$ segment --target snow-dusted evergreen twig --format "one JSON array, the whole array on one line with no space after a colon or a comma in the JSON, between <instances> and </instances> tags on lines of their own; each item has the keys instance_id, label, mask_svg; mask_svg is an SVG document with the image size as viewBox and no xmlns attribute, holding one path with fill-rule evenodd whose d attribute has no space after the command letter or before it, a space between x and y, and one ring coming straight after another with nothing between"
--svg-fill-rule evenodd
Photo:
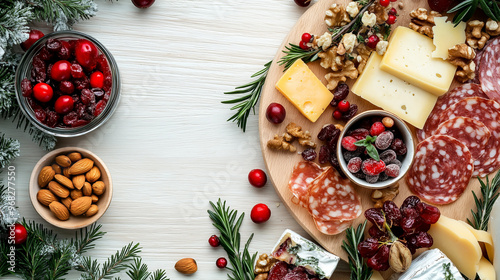
<instances>
[{"instance_id":1,"label":"snow-dusted evergreen twig","mask_svg":"<svg viewBox=\"0 0 500 280\"><path fill-rule=\"evenodd\" d=\"M18 140L7 138L2 134L1 136L0 134L0 168L5 168L9 163L20 155L20 144Z\"/></svg>"},{"instance_id":2,"label":"snow-dusted evergreen twig","mask_svg":"<svg viewBox=\"0 0 500 280\"><path fill-rule=\"evenodd\" d=\"M2 58L7 49L26 40L28 37L29 29L28 24L33 18L32 9L26 5L23 1L3 0L0 6L0 58Z\"/></svg>"},{"instance_id":3,"label":"snow-dusted evergreen twig","mask_svg":"<svg viewBox=\"0 0 500 280\"><path fill-rule=\"evenodd\" d=\"M31 1L26 1L33 11L35 19L36 20L44 21L54 26L54 31L71 29L72 25L79 21L88 19L91 17L96 15L97 7L93 0L60 0L56 1L50 0L29 0Z\"/></svg>"}]
</instances>

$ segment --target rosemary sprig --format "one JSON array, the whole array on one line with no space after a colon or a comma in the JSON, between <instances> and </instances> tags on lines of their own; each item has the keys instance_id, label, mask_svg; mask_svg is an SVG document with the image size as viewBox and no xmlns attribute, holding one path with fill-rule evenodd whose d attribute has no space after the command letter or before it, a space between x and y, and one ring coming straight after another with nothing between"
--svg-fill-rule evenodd
<instances>
[{"instance_id":1,"label":"rosemary sprig","mask_svg":"<svg viewBox=\"0 0 500 280\"><path fill-rule=\"evenodd\" d=\"M281 58L278 62L280 66L284 65L284 69L287 70L296 60L301 59L306 63L312 62L318 59L318 55L321 50L320 48L316 49L304 50L297 45L291 43L287 46L285 46L286 50L282 50L286 55Z\"/></svg>"},{"instance_id":2,"label":"rosemary sprig","mask_svg":"<svg viewBox=\"0 0 500 280\"><path fill-rule=\"evenodd\" d=\"M454 7L447 11L447 13L456 13L452 21L457 25L462 21L468 21L474 14L477 9L478 8L482 9L487 16L493 20L498 21L500 20L500 10L499 6L500 1L496 0L465 0Z\"/></svg>"},{"instance_id":3,"label":"rosemary sprig","mask_svg":"<svg viewBox=\"0 0 500 280\"><path fill-rule=\"evenodd\" d=\"M350 280L367 280L371 278L372 273L372 269L367 266L363 259L358 252L357 248L358 244L362 241L364 237L364 233L366 225L366 219L363 224L359 224L357 228L349 227L346 231L346 240L343 241L341 247L347 252L349 259L349 266L351 271Z\"/></svg>"},{"instance_id":4,"label":"rosemary sprig","mask_svg":"<svg viewBox=\"0 0 500 280\"><path fill-rule=\"evenodd\" d=\"M478 178L481 185L481 192L483 198L479 199L473 190L473 195L476 207L476 213L471 209L473 220L467 219L468 223L476 229L481 230L488 230L488 223L493 206L495 202L499 196L498 190L500 189L500 172L498 172L490 183L488 176L486 179L486 183L482 180Z\"/></svg>"},{"instance_id":5,"label":"rosemary sprig","mask_svg":"<svg viewBox=\"0 0 500 280\"><path fill-rule=\"evenodd\" d=\"M240 252L240 241L241 237L239 231L244 217L244 213L238 217L238 212L227 207L225 201L223 202L219 199L216 205L212 201L210 204L214 211L208 210L209 217L213 221L213 225L221 232L219 238L223 247L227 254L232 267L228 269L231 271L232 275L228 275L230 280L252 280L255 278L253 266L257 257L257 253L250 255L248 248L253 237L253 233L247 241L242 252Z\"/></svg>"}]
</instances>

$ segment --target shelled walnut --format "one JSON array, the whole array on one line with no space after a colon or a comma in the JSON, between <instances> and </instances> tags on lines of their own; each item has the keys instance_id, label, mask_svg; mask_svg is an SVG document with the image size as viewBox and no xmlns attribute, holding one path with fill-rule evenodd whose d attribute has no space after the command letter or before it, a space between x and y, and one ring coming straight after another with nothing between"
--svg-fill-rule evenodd
<instances>
[{"instance_id":1,"label":"shelled walnut","mask_svg":"<svg viewBox=\"0 0 500 280\"><path fill-rule=\"evenodd\" d=\"M409 25L410 28L417 32L427 36L433 39L433 33L432 28L435 24L434 18L442 15L435 11L428 11L424 8L419 8L410 12L411 21Z\"/></svg>"},{"instance_id":2,"label":"shelled walnut","mask_svg":"<svg viewBox=\"0 0 500 280\"><path fill-rule=\"evenodd\" d=\"M321 60L320 64L323 68L327 69L331 69L333 71L338 71L342 69L344 62L344 56L338 54L338 47L334 46L326 51L327 52L321 52L317 55L319 56Z\"/></svg>"},{"instance_id":3,"label":"shelled walnut","mask_svg":"<svg viewBox=\"0 0 500 280\"><path fill-rule=\"evenodd\" d=\"M353 61L348 60L344 62L344 66L341 70L332 72L325 75L325 79L328 81L327 88L329 90L334 90L337 86L338 84L342 82L346 82L347 78L353 79L357 78L359 73L356 67L353 62Z\"/></svg>"},{"instance_id":4,"label":"shelled walnut","mask_svg":"<svg viewBox=\"0 0 500 280\"><path fill-rule=\"evenodd\" d=\"M385 201L393 200L399 193L399 184L386 188L373 190L371 195L371 199L374 203L374 207L377 208L381 208L383 205Z\"/></svg>"},{"instance_id":5,"label":"shelled walnut","mask_svg":"<svg viewBox=\"0 0 500 280\"><path fill-rule=\"evenodd\" d=\"M490 35L482 30L485 25L485 23L481 21L477 20L472 20L467 23L466 30L466 41L469 46L476 49L481 49L483 48L490 37Z\"/></svg>"},{"instance_id":6,"label":"shelled walnut","mask_svg":"<svg viewBox=\"0 0 500 280\"><path fill-rule=\"evenodd\" d=\"M303 131L301 127L296 124L292 122L286 126L286 132L279 136L276 134L273 139L272 139L267 142L267 147L271 149L278 150L283 150L292 152L296 152L297 148L291 144L296 138L301 146L316 148L316 143L312 139L312 134L308 131Z\"/></svg>"},{"instance_id":7,"label":"shelled walnut","mask_svg":"<svg viewBox=\"0 0 500 280\"><path fill-rule=\"evenodd\" d=\"M312 136L310 132L308 131L303 131L301 127L296 124L292 122L293 123L289 123L286 127L286 133L292 136L297 139L300 145L309 147L314 148L316 147L316 143L312 140Z\"/></svg>"},{"instance_id":8,"label":"shelled walnut","mask_svg":"<svg viewBox=\"0 0 500 280\"><path fill-rule=\"evenodd\" d=\"M488 19L485 25L485 32L491 36L496 36L500 35L500 22L495 21L491 19Z\"/></svg>"},{"instance_id":9,"label":"shelled walnut","mask_svg":"<svg viewBox=\"0 0 500 280\"><path fill-rule=\"evenodd\" d=\"M292 152L296 152L296 147L291 144L289 139L287 142L287 136L285 135L279 136L276 134L273 139L269 140L267 143L267 147L271 149L278 150L283 150Z\"/></svg>"},{"instance_id":10,"label":"shelled walnut","mask_svg":"<svg viewBox=\"0 0 500 280\"><path fill-rule=\"evenodd\" d=\"M474 79L475 75L475 70L476 66L474 60L476 53L473 48L464 43L465 44L458 44L448 50L449 55L447 59L451 64L458 66L458 70L456 72L455 77L458 81L463 83L470 79Z\"/></svg>"},{"instance_id":11,"label":"shelled walnut","mask_svg":"<svg viewBox=\"0 0 500 280\"><path fill-rule=\"evenodd\" d=\"M345 7L342 7L344 6L333 3L325 13L325 17L324 20L327 26L330 27L338 27L343 26L351 22L349 15L346 11Z\"/></svg>"},{"instance_id":12,"label":"shelled walnut","mask_svg":"<svg viewBox=\"0 0 500 280\"><path fill-rule=\"evenodd\" d=\"M255 274L259 274L268 273L272 267L278 260L272 257L265 253L260 255L256 262L254 270Z\"/></svg>"},{"instance_id":13,"label":"shelled walnut","mask_svg":"<svg viewBox=\"0 0 500 280\"><path fill-rule=\"evenodd\" d=\"M369 7L368 11L376 15L376 23L379 25L383 24L387 21L388 17L388 8L381 5L379 1L375 1L377 2L375 3Z\"/></svg>"}]
</instances>

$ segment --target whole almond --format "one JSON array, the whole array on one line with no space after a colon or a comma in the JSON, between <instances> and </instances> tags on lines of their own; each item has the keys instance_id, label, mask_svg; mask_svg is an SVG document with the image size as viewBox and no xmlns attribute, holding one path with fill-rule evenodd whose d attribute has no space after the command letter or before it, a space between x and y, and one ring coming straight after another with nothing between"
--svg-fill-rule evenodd
<instances>
[{"instance_id":1,"label":"whole almond","mask_svg":"<svg viewBox=\"0 0 500 280\"><path fill-rule=\"evenodd\" d=\"M85 175L81 174L81 175L74 176L72 179L73 184L76 189L81 190L83 188L86 178L85 180Z\"/></svg>"},{"instance_id":2,"label":"whole almond","mask_svg":"<svg viewBox=\"0 0 500 280\"><path fill-rule=\"evenodd\" d=\"M82 155L80 153L76 152L73 152L67 155L69 159L73 162L76 162L82 159Z\"/></svg>"},{"instance_id":3,"label":"whole almond","mask_svg":"<svg viewBox=\"0 0 500 280\"><path fill-rule=\"evenodd\" d=\"M70 178L71 176L70 172L69 174L69 169L70 169L68 166L67 168L63 168L63 171L62 172L65 177Z\"/></svg>"},{"instance_id":4,"label":"whole almond","mask_svg":"<svg viewBox=\"0 0 500 280\"><path fill-rule=\"evenodd\" d=\"M69 211L70 207L70 206L73 200L71 197L66 197L68 198L63 198L62 197L61 202Z\"/></svg>"},{"instance_id":5,"label":"whole almond","mask_svg":"<svg viewBox=\"0 0 500 280\"><path fill-rule=\"evenodd\" d=\"M64 198L68 197L70 195L70 191L66 188L61 185L55 181L51 181L48 185L48 189L54 194L59 197Z\"/></svg>"},{"instance_id":6,"label":"whole almond","mask_svg":"<svg viewBox=\"0 0 500 280\"><path fill-rule=\"evenodd\" d=\"M57 174L61 174L62 172L62 170L60 166L56 164L52 164L52 166L51 166L55 172Z\"/></svg>"},{"instance_id":7,"label":"whole almond","mask_svg":"<svg viewBox=\"0 0 500 280\"><path fill-rule=\"evenodd\" d=\"M94 166L90 171L86 173L85 177L88 182L93 183L97 181L101 176L101 173L98 167L96 166Z\"/></svg>"},{"instance_id":8,"label":"whole almond","mask_svg":"<svg viewBox=\"0 0 500 280\"><path fill-rule=\"evenodd\" d=\"M83 195L88 196L92 195L92 187L90 183L89 182L85 182L83 188L82 187Z\"/></svg>"},{"instance_id":9,"label":"whole almond","mask_svg":"<svg viewBox=\"0 0 500 280\"><path fill-rule=\"evenodd\" d=\"M56 201L57 201L57 198L50 190L46 189L42 189L38 191L37 195L37 199L41 204L45 206L49 206L51 202Z\"/></svg>"},{"instance_id":10,"label":"whole almond","mask_svg":"<svg viewBox=\"0 0 500 280\"><path fill-rule=\"evenodd\" d=\"M73 201L70 206L70 211L73 215L78 216L83 214L87 212L89 209L92 203L92 201L91 197L87 196L83 196L74 200Z\"/></svg>"},{"instance_id":11,"label":"whole almond","mask_svg":"<svg viewBox=\"0 0 500 280\"><path fill-rule=\"evenodd\" d=\"M62 185L70 189L74 189L74 186L72 182L69 178L65 176L60 174L56 174L54 177L56 181L60 183Z\"/></svg>"},{"instance_id":12,"label":"whole almond","mask_svg":"<svg viewBox=\"0 0 500 280\"><path fill-rule=\"evenodd\" d=\"M93 204L92 204L88 210L86 211L85 216L89 217L95 215L98 211L99 210L97 205Z\"/></svg>"},{"instance_id":13,"label":"whole almond","mask_svg":"<svg viewBox=\"0 0 500 280\"><path fill-rule=\"evenodd\" d=\"M76 190L72 190L70 194L71 198L74 200L79 198L83 196L83 194L81 190L80 190L74 189Z\"/></svg>"},{"instance_id":14,"label":"whole almond","mask_svg":"<svg viewBox=\"0 0 500 280\"><path fill-rule=\"evenodd\" d=\"M93 193L96 195L101 195L105 192L106 188L106 187L103 181L96 181L92 186Z\"/></svg>"},{"instance_id":15,"label":"whole almond","mask_svg":"<svg viewBox=\"0 0 500 280\"><path fill-rule=\"evenodd\" d=\"M60 155L55 158L56 163L62 167L70 167L72 163L72 162L69 157L68 157L64 155Z\"/></svg>"},{"instance_id":16,"label":"whole almond","mask_svg":"<svg viewBox=\"0 0 500 280\"><path fill-rule=\"evenodd\" d=\"M94 163L91 159L85 158L83 158L75 163L70 167L69 172L72 175L78 175L83 174L91 170L94 165Z\"/></svg>"},{"instance_id":17,"label":"whole almond","mask_svg":"<svg viewBox=\"0 0 500 280\"><path fill-rule=\"evenodd\" d=\"M91 196L92 199L92 203L97 203L99 200L98 196L93 194Z\"/></svg>"},{"instance_id":18,"label":"whole almond","mask_svg":"<svg viewBox=\"0 0 500 280\"><path fill-rule=\"evenodd\" d=\"M52 167L50 166L46 166L41 169L41 170L38 177L38 183L41 188L42 188L46 187L49 182L53 180L54 176L56 173Z\"/></svg>"},{"instance_id":19,"label":"whole almond","mask_svg":"<svg viewBox=\"0 0 500 280\"><path fill-rule=\"evenodd\" d=\"M59 220L63 220L64 221L69 219L69 212L67 208L61 203L57 201L53 201L49 206L49 207L51 211Z\"/></svg>"},{"instance_id":20,"label":"whole almond","mask_svg":"<svg viewBox=\"0 0 500 280\"><path fill-rule=\"evenodd\" d=\"M184 259L180 259L175 265L175 268L178 272L186 274L192 274L196 272L197 270L197 264L195 260L191 258L182 258Z\"/></svg>"}]
</instances>

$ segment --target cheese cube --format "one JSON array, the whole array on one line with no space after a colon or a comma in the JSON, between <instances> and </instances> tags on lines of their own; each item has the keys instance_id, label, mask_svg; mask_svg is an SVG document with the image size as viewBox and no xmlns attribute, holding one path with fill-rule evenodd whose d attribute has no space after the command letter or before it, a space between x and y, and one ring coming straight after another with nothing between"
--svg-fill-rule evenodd
<instances>
[{"instance_id":1,"label":"cheese cube","mask_svg":"<svg viewBox=\"0 0 500 280\"><path fill-rule=\"evenodd\" d=\"M382 57L373 51L364 70L351 89L351 91L375 105L396 115L416 127L421 129L424 125L437 100L436 96L406 82L390 74L380 70L380 64Z\"/></svg>"},{"instance_id":2,"label":"cheese cube","mask_svg":"<svg viewBox=\"0 0 500 280\"><path fill-rule=\"evenodd\" d=\"M451 22L447 22L447 17L434 17L435 24L432 28L434 36L433 43L436 48L432 53L432 57L436 58L440 58L444 60L448 59L448 50L458 44L465 43L466 37L465 33L466 23L462 22L456 26Z\"/></svg>"},{"instance_id":3,"label":"cheese cube","mask_svg":"<svg viewBox=\"0 0 500 280\"><path fill-rule=\"evenodd\" d=\"M307 118L312 122L315 122L328 107L333 98L333 95L322 83L302 60L299 59L287 70L276 84L276 88Z\"/></svg>"},{"instance_id":4,"label":"cheese cube","mask_svg":"<svg viewBox=\"0 0 500 280\"><path fill-rule=\"evenodd\" d=\"M390 39L388 49L381 62L380 69L393 75L437 96L440 96L447 92L453 80L457 67L441 59L431 57L435 47L432 39L408 28L400 26L395 29Z\"/></svg>"}]
</instances>

